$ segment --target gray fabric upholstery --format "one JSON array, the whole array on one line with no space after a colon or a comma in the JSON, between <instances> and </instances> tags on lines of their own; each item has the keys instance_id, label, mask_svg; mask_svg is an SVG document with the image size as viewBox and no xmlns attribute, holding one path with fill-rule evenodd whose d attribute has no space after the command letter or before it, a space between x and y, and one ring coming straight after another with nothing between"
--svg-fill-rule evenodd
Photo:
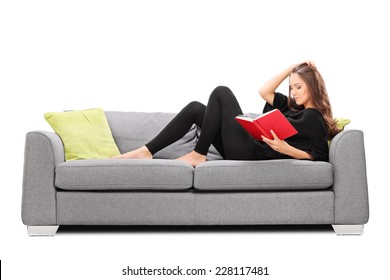
<instances>
[{"instance_id":1,"label":"gray fabric upholstery","mask_svg":"<svg viewBox=\"0 0 390 280\"><path fill-rule=\"evenodd\" d=\"M194 204L195 196L190 192L171 192L167 191L163 192L156 191L150 192L71 192L57 192L58 223L65 225L180 225L193 224L194 218Z\"/></svg>"},{"instance_id":2,"label":"gray fabric upholstery","mask_svg":"<svg viewBox=\"0 0 390 280\"><path fill-rule=\"evenodd\" d=\"M51 132L37 131L27 133L25 143L25 151L23 181L22 208L22 220L25 225L53 225L57 224L56 217L56 190L54 184L55 166L65 161L62 141L57 134Z\"/></svg>"},{"instance_id":3,"label":"gray fabric upholstery","mask_svg":"<svg viewBox=\"0 0 390 280\"><path fill-rule=\"evenodd\" d=\"M333 166L326 162L321 162L290 160L249 161L230 161L225 160L221 161L212 161L203 163L195 168L194 185L195 188L205 190L290 190L313 189L322 189L332 187L333 179Z\"/></svg>"},{"instance_id":4,"label":"gray fabric upholstery","mask_svg":"<svg viewBox=\"0 0 390 280\"><path fill-rule=\"evenodd\" d=\"M363 224L367 223L369 216L368 194L366 168L366 164L363 132L358 130L347 130L338 134L332 141L330 147L330 152L329 156L330 162L334 167L334 179L333 190L335 194L335 224Z\"/></svg>"},{"instance_id":5,"label":"gray fabric upholstery","mask_svg":"<svg viewBox=\"0 0 390 280\"><path fill-rule=\"evenodd\" d=\"M287 191L283 192L196 192L196 224L215 224L219 225L224 224L293 224L330 224L334 222L334 199L332 191L310 191L290 192Z\"/></svg>"},{"instance_id":6,"label":"gray fabric upholstery","mask_svg":"<svg viewBox=\"0 0 390 280\"><path fill-rule=\"evenodd\" d=\"M105 113L113 135L113 137L121 153L127 152L133 150L142 146L155 137L175 115L174 113L154 113L132 112L111 112L109 111ZM193 150L196 144L197 136L197 129L196 125L193 125L189 132L181 139L155 154L153 158L162 159L173 159L183 155Z\"/></svg>"},{"instance_id":7,"label":"gray fabric upholstery","mask_svg":"<svg viewBox=\"0 0 390 280\"><path fill-rule=\"evenodd\" d=\"M190 225L194 224L205 225L244 225L267 224L330 224L334 222L334 202L333 191L289 192L209 192L189 190L182 192L63 192L57 192L58 216L58 224L69 225L75 224L84 225Z\"/></svg>"},{"instance_id":8,"label":"gray fabric upholstery","mask_svg":"<svg viewBox=\"0 0 390 280\"><path fill-rule=\"evenodd\" d=\"M193 184L193 167L181 161L160 159L152 160L120 159L97 159L93 160L78 160L65 162L56 166L56 177L55 181L58 188L69 190L115 190L150 189L148 190L174 189L178 190L191 188Z\"/></svg>"}]
</instances>

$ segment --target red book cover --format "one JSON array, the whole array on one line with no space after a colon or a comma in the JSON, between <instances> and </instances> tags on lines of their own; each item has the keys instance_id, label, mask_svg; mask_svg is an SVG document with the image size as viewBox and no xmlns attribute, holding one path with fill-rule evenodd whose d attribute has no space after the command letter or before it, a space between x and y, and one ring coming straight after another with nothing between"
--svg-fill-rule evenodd
<instances>
[{"instance_id":1,"label":"red book cover","mask_svg":"<svg viewBox=\"0 0 390 280\"><path fill-rule=\"evenodd\" d=\"M297 131L291 124L287 119L278 109L274 109L254 119L244 116L237 116L236 119L248 132L254 139L262 140L262 135L270 139L274 139L270 131L272 130L275 132L279 139L283 140L292 136L298 133Z\"/></svg>"}]
</instances>

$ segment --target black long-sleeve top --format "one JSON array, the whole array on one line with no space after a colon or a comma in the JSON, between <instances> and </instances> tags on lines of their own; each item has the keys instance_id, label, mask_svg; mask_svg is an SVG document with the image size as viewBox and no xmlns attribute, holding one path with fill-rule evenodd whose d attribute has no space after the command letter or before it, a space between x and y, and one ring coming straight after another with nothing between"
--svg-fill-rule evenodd
<instances>
[{"instance_id":1,"label":"black long-sleeve top","mask_svg":"<svg viewBox=\"0 0 390 280\"><path fill-rule=\"evenodd\" d=\"M275 93L274 100L272 105L267 103L263 110L263 114L274 109L279 109L292 125L294 126L298 133L284 140L288 143L288 144L296 148L304 151L310 154L315 161L328 161L329 157L328 136L326 127L322 115L317 109L311 108L304 109L300 111L293 111L288 108L288 97L280 93ZM256 150L260 159L281 159L292 158L292 157L278 152L269 147L267 144L262 141L255 140L255 145L260 147Z\"/></svg>"}]
</instances>

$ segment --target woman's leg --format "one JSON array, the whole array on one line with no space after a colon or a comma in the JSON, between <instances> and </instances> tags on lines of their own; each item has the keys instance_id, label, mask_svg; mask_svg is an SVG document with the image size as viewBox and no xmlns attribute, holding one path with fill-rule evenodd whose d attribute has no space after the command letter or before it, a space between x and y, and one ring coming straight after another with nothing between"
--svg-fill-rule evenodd
<instances>
[{"instance_id":1,"label":"woman's leg","mask_svg":"<svg viewBox=\"0 0 390 280\"><path fill-rule=\"evenodd\" d=\"M180 139L189 131L193 124L195 124L201 127L206 106L199 102L193 101L183 108L164 128L159 134L148 143L145 146L149 149L152 154L154 154L166 147L170 145Z\"/></svg>"},{"instance_id":2,"label":"woman's leg","mask_svg":"<svg viewBox=\"0 0 390 280\"><path fill-rule=\"evenodd\" d=\"M233 117L243 113L234 95L228 87L218 87L211 93L207 107L198 102L192 102L182 109L160 133L152 140L143 147L120 156L123 158L152 158L153 154L182 138L189 130L194 123L198 126L202 128L201 134L194 151L179 158L195 166L201 162L205 161L207 153L212 143L224 159L255 159L255 156L250 148L251 144L251 137L238 123Z\"/></svg>"},{"instance_id":3,"label":"woman's leg","mask_svg":"<svg viewBox=\"0 0 390 280\"><path fill-rule=\"evenodd\" d=\"M116 158L138 158L151 159L152 155L180 139L189 131L193 124L195 124L200 127L202 126L204 114L205 114L206 106L198 102L191 102L180 111L167 125L159 134L144 146L136 150L134 150L119 156ZM221 139L217 137L217 139L213 142L218 150L222 153L221 143Z\"/></svg>"},{"instance_id":4,"label":"woman's leg","mask_svg":"<svg viewBox=\"0 0 390 280\"><path fill-rule=\"evenodd\" d=\"M224 157L225 159L250 160L257 159L252 149L252 138L241 126L235 119L236 116L243 113L236 98L230 89L226 87L220 86L215 89L211 94L208 102L203 120L201 134L194 151L202 155L206 155L211 144L216 139L220 139Z\"/></svg>"}]
</instances>

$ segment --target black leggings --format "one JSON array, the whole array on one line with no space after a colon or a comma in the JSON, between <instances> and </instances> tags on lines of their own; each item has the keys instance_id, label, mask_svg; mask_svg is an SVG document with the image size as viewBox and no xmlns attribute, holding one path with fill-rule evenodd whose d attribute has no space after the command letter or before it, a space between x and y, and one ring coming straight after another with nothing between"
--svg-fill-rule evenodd
<instances>
[{"instance_id":1,"label":"black leggings","mask_svg":"<svg viewBox=\"0 0 390 280\"><path fill-rule=\"evenodd\" d=\"M236 116L243 113L236 98L230 89L223 86L218 86L211 94L207 106L197 102L191 102L179 112L157 136L146 145L150 152L153 154L182 138L189 130L194 123L201 128L201 133L194 150L203 155L207 155L210 146L212 143L224 159L237 160L257 160L252 137L248 134L234 118Z\"/></svg>"}]
</instances>

